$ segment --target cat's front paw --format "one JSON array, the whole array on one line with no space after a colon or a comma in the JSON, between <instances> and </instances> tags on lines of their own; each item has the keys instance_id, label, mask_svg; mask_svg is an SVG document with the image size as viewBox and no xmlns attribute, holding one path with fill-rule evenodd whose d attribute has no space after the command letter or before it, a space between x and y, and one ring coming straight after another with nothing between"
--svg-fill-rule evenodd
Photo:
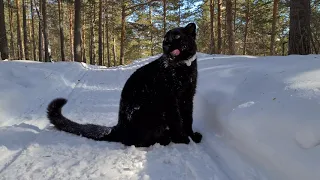
<instances>
[{"instance_id":1,"label":"cat's front paw","mask_svg":"<svg viewBox=\"0 0 320 180\"><path fill-rule=\"evenodd\" d=\"M198 132L197 132L193 133L193 135L191 137L192 140L196 143L200 143L202 139L202 134Z\"/></svg>"},{"instance_id":2,"label":"cat's front paw","mask_svg":"<svg viewBox=\"0 0 320 180\"><path fill-rule=\"evenodd\" d=\"M185 135L181 135L181 136L176 137L172 139L172 142L176 143L189 144L190 142L190 141L189 137Z\"/></svg>"}]
</instances>

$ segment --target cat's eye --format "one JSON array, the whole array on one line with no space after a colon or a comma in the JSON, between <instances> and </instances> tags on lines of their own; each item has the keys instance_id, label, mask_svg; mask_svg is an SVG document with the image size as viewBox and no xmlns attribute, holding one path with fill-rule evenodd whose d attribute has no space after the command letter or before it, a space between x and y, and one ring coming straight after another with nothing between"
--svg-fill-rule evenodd
<instances>
[{"instance_id":1,"label":"cat's eye","mask_svg":"<svg viewBox=\"0 0 320 180\"><path fill-rule=\"evenodd\" d=\"M180 35L175 35L174 37L175 39L179 39L180 37Z\"/></svg>"}]
</instances>

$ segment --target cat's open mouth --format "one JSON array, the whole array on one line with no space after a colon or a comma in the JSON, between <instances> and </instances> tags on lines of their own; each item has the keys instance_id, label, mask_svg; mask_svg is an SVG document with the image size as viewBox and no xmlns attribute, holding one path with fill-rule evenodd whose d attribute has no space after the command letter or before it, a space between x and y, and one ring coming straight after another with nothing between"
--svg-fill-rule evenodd
<instances>
[{"instance_id":1,"label":"cat's open mouth","mask_svg":"<svg viewBox=\"0 0 320 180\"><path fill-rule=\"evenodd\" d=\"M171 54L173 56L178 56L180 54L180 50L178 49L176 49L172 51Z\"/></svg>"}]
</instances>

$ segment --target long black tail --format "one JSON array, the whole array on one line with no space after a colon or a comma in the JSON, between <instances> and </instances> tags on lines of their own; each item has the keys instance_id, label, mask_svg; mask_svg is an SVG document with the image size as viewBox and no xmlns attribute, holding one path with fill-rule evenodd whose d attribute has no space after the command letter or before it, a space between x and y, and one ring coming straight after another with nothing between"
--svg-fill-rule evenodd
<instances>
[{"instance_id":1,"label":"long black tail","mask_svg":"<svg viewBox=\"0 0 320 180\"><path fill-rule=\"evenodd\" d=\"M58 98L50 102L47 108L47 116L50 121L57 129L74 134L92 139L102 141L102 140L107 141L118 141L117 134L117 128L113 127L108 127L92 124L81 124L74 122L63 116L61 112L62 108L67 102L67 100L62 98Z\"/></svg>"}]
</instances>

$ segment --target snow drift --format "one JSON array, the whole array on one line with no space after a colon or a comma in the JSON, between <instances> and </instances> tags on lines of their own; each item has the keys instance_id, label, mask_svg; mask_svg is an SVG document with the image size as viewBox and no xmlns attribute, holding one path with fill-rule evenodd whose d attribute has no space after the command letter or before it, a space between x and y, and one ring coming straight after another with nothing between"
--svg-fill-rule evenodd
<instances>
[{"instance_id":1,"label":"snow drift","mask_svg":"<svg viewBox=\"0 0 320 180\"><path fill-rule=\"evenodd\" d=\"M135 69L153 60L158 56L138 60L127 66L108 68L89 65L82 63L61 62L55 63L40 63L29 61L0 61L0 179L167 179L212 179L216 180L235 179L279 179L283 180L320 179L320 139L320 56L311 55L307 56L265 57L210 55L198 53L199 77L194 113L194 129L204 134L203 142L199 144L192 143L188 145L174 144L165 147L157 145L149 148L126 147L118 143L98 142L54 130L45 117L46 106L53 98L62 97L70 100L63 110L65 115L81 123L94 123L111 126L117 123L117 112L121 89L126 80Z\"/></svg>"}]
</instances>

